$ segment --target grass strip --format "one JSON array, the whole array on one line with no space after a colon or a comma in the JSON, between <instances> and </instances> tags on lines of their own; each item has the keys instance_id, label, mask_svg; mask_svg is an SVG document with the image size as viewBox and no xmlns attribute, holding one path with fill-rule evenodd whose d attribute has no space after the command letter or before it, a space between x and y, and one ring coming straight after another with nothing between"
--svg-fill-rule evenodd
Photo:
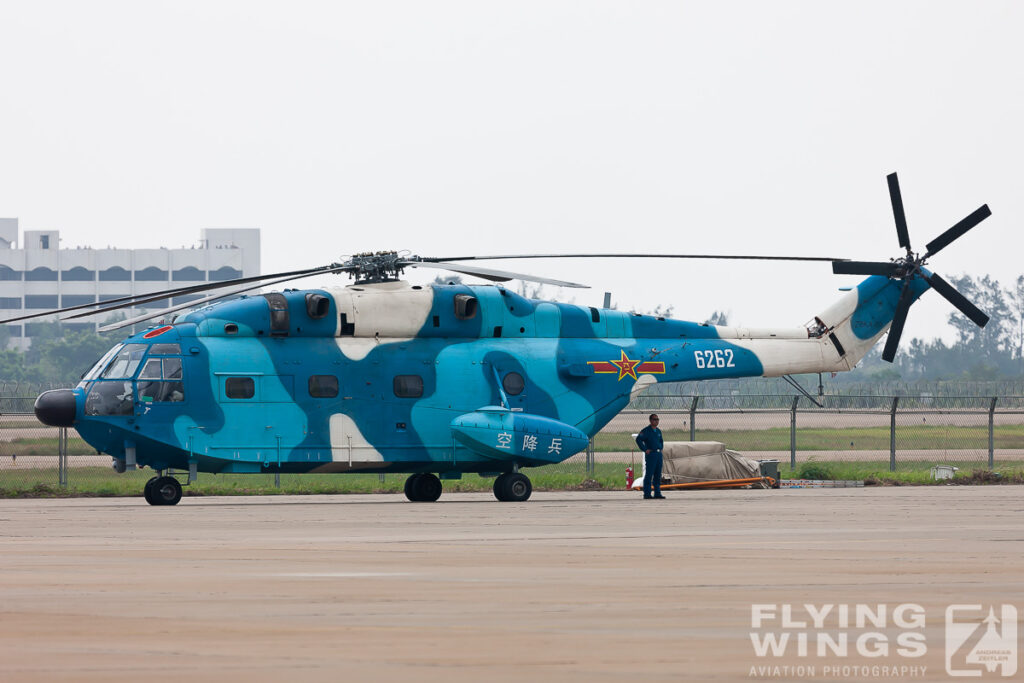
<instances>
[{"instance_id":1,"label":"grass strip","mask_svg":"<svg viewBox=\"0 0 1024 683\"><path fill-rule=\"evenodd\" d=\"M184 489L187 496L357 494L402 492L407 474L386 474L383 479L377 474L282 474L280 488L276 487L273 474L242 474L220 475L200 473L197 481ZM106 467L70 468L68 488L58 487L55 468L0 470L0 498L47 497L89 497L140 496L145 482L155 474L150 470L118 474ZM1001 463L993 473L980 469L963 469L950 481L933 481L928 469L888 472L888 462L832 463L809 461L792 470L785 466L779 469L781 478L831 479L864 481L868 485L923 485L1024 483L1024 462ZM522 471L531 478L535 490L620 490L625 488L625 463L596 463L594 475L586 478L578 464L568 467L527 468ZM444 492L486 492L492 489L494 479L466 473L460 480L443 481Z\"/></svg>"},{"instance_id":2,"label":"grass strip","mask_svg":"<svg viewBox=\"0 0 1024 683\"><path fill-rule=\"evenodd\" d=\"M896 426L897 449L930 450L942 451L969 448L983 449L988 447L988 429L986 425L965 426L920 424ZM874 427L824 428L797 427L796 447L798 451L888 450L890 446L889 428L885 426ZM696 429L696 439L702 441L718 441L737 451L790 451L790 431L788 426L762 429L742 430L724 430ZM57 451L57 437L26 437L0 443L0 457L38 455L54 455ZM602 432L595 437L595 450L599 452L627 452L635 449L635 442L630 433ZM1024 425L995 425L994 430L994 441L996 449L1024 449ZM92 455L96 452L81 439L73 438L69 440L69 455ZM664 436L666 441L689 441L689 430L665 429Z\"/></svg>"}]
</instances>

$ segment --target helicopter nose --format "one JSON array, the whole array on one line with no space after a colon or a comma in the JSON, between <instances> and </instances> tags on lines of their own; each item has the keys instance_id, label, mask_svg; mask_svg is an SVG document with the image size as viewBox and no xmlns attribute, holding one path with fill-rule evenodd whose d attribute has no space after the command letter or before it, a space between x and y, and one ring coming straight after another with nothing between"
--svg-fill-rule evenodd
<instances>
[{"instance_id":1,"label":"helicopter nose","mask_svg":"<svg viewBox=\"0 0 1024 683\"><path fill-rule=\"evenodd\" d=\"M34 411L37 418L43 423L50 426L68 427L73 425L76 413L76 405L74 393L69 389L58 389L44 392L37 397L34 406Z\"/></svg>"}]
</instances>

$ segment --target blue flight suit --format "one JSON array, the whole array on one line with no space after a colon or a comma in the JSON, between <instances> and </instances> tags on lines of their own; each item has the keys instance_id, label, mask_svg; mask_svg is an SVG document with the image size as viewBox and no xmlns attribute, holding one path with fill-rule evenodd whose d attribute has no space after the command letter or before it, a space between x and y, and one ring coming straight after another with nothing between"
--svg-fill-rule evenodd
<instances>
[{"instance_id":1,"label":"blue flight suit","mask_svg":"<svg viewBox=\"0 0 1024 683\"><path fill-rule=\"evenodd\" d=\"M636 442L640 450L645 453L645 472L643 480L643 490L644 498L650 498L652 493L652 484L655 498L661 496L661 482L663 463L663 437L660 429L649 425L639 432L636 438ZM645 452L650 449L650 453Z\"/></svg>"}]
</instances>

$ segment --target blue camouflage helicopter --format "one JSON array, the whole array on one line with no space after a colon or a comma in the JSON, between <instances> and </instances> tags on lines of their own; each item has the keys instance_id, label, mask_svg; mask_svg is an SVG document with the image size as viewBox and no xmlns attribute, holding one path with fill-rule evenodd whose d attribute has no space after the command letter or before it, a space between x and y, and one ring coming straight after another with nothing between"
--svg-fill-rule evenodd
<instances>
[{"instance_id":1,"label":"blue camouflage helicopter","mask_svg":"<svg viewBox=\"0 0 1024 683\"><path fill-rule=\"evenodd\" d=\"M111 455L119 472L146 465L159 473L145 484L144 497L152 505L175 505L182 496L181 476L191 482L197 473L282 473L387 472L409 473L404 492L410 501L437 501L442 481L470 472L495 476L494 495L500 501L525 501L531 496L531 482L519 469L559 462L578 452L648 383L850 371L888 329L883 359L892 362L910 306L930 287L981 327L989 318L924 263L991 214L984 205L929 243L923 256L912 251L896 173L887 178L902 256L884 263L813 257L664 255L659 258L734 258L832 262L834 273L868 276L802 328L764 329L717 326L525 298L499 285L412 285L398 279L406 267L439 268L501 282L515 278L564 286L583 286L465 263L490 258L625 257L629 254L592 254L430 258L386 252L356 255L344 263L127 297L75 316L100 313L208 289L235 286L200 301L202 306L119 342L88 371L76 387L45 392L36 400L35 413L44 424L74 428L97 451ZM319 273L348 273L356 279L350 286L246 295L244 291ZM177 311L177 307L118 323L124 326Z\"/></svg>"}]
</instances>

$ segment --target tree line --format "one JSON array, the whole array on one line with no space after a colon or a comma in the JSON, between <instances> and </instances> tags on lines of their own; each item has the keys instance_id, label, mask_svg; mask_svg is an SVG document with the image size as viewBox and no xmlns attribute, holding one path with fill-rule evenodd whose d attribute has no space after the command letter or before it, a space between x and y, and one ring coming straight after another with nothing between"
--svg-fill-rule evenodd
<instances>
[{"instance_id":1,"label":"tree line","mask_svg":"<svg viewBox=\"0 0 1024 683\"><path fill-rule=\"evenodd\" d=\"M0 325L0 372L0 380L7 382L70 384L77 383L81 376L112 346L125 335L119 332L100 334L83 330L61 330L59 322L40 324L29 349L25 350L6 348L10 337L9 330Z\"/></svg>"},{"instance_id":2,"label":"tree line","mask_svg":"<svg viewBox=\"0 0 1024 683\"><path fill-rule=\"evenodd\" d=\"M864 381L865 377L878 380L924 381L955 380L989 381L1024 377L1024 275L1018 276L1008 288L988 275L976 278L967 275L950 279L952 285L989 316L991 321L981 329L958 311L948 314L948 322L957 335L950 345L937 337L930 340L916 338L902 342L894 362L890 364L880 360L882 344L877 344L861 363L860 372L848 373L852 380Z\"/></svg>"}]
</instances>

